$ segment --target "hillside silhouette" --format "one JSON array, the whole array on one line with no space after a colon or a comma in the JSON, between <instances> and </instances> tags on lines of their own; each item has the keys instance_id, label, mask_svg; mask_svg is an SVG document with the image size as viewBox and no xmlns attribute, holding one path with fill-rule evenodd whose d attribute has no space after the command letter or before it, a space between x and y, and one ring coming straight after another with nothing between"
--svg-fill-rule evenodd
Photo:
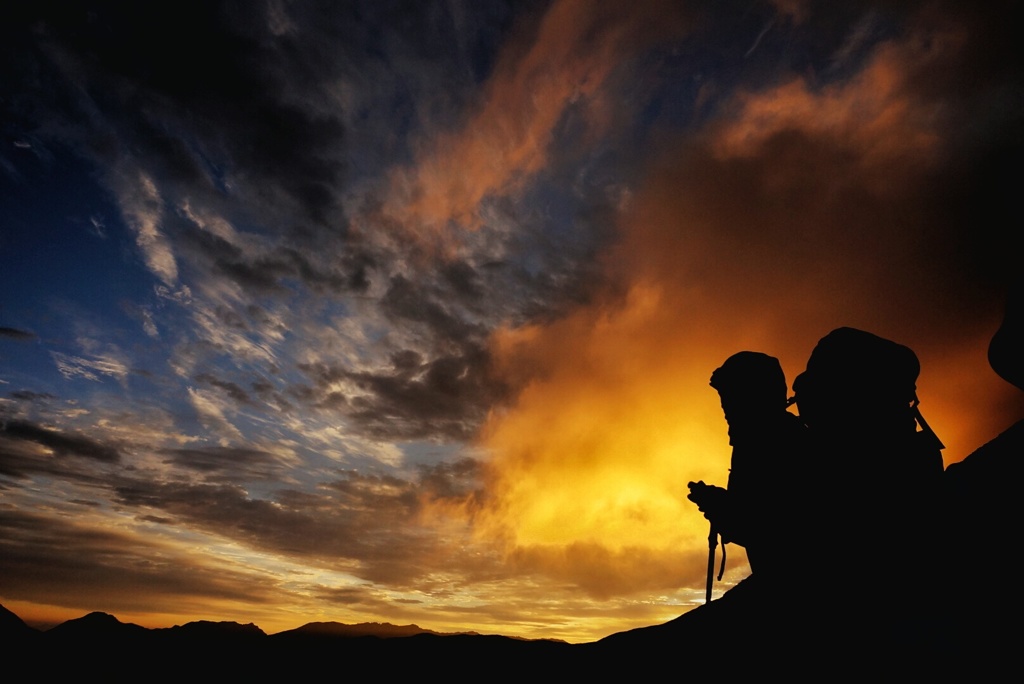
<instances>
[{"instance_id":1,"label":"hillside silhouette","mask_svg":"<svg viewBox=\"0 0 1024 684\"><path fill-rule=\"evenodd\" d=\"M441 662L453 669L458 663L472 671L472 662L483 658L490 663L502 663L503 671L523 673L541 663L569 665L573 660L573 645L557 640L536 640L472 633L441 633L411 625L380 623L345 624L334 622L315 622L271 635L251 623L197 621L167 628L147 628L118 620L114 615L96 611L43 631L30 627L14 613L0 605L0 639L7 648L8 661L46 662L49 674L81 674L96 668L126 674L132 670L128 662L143 663L166 675L181 676L215 672L239 676L265 676L269 673L291 673L298 671L371 666L389 674L417 674L427 662ZM450 678L463 679L456 672Z\"/></svg>"},{"instance_id":2,"label":"hillside silhouette","mask_svg":"<svg viewBox=\"0 0 1024 684\"><path fill-rule=\"evenodd\" d=\"M316 622L271 635L251 623L197 621L168 628L145 628L97 611L43 631L32 628L12 612L0 605L0 639L7 646L8 662L46 662L48 674L69 676L104 671L117 680L133 677L136 663L167 676L290 676L338 671L393 676L418 676L440 666L446 679L457 681L479 680L483 670L497 670L507 677L598 676L663 677L668 671L710 676L726 673L782 673L792 676L820 676L842 665L844 671L867 674L890 671L922 673L1004 673L1015 653L1010 628L993 641L990 627L965 639L964 634L980 625L955 630L958 612L941 626L952 630L946 639L918 643L914 650L896 650L884 634L894 611L881 605L870 622L854 625L845 633L821 632L820 625L795 622L783 596L769 602L751 589L757 580L751 576L716 600L662 624L614 634L598 641L582 644L469 633L439 633L410 625ZM833 618L840 618L848 607L834 601L825 607ZM985 602L986 609L996 611L998 599Z\"/></svg>"}]
</instances>

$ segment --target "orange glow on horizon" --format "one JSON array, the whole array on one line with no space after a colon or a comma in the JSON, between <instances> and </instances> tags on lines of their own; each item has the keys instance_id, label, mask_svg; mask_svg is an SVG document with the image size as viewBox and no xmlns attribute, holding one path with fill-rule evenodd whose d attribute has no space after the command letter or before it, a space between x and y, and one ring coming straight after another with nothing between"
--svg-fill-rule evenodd
<instances>
[{"instance_id":1,"label":"orange glow on horizon","mask_svg":"<svg viewBox=\"0 0 1024 684\"><path fill-rule=\"evenodd\" d=\"M494 339L498 366L514 377L518 368L533 371L510 408L492 415L482 433L481 444L492 456L487 465L487 500L472 516L477 535L505 540L510 561L524 572L542 572L572 581L596 596L647 589L671 590L702 576L706 552L707 521L686 498L688 481L699 479L725 484L730 450L716 392L707 385L718 351L714 346L681 352L672 330L673 308L663 306L662 293L653 287L635 286L618 308L584 309L550 326L501 331Z\"/></svg>"}]
</instances>

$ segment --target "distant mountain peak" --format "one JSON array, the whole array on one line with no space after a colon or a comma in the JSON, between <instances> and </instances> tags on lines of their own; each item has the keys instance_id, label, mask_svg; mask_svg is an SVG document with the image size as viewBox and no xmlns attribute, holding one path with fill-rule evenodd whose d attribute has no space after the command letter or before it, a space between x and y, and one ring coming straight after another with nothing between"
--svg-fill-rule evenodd
<instances>
[{"instance_id":1,"label":"distant mountain peak","mask_svg":"<svg viewBox=\"0 0 1024 684\"><path fill-rule=\"evenodd\" d=\"M40 633L36 630L28 625L17 615L5 607L0 604L0 634L4 639L14 638L18 638Z\"/></svg>"},{"instance_id":2,"label":"distant mountain peak","mask_svg":"<svg viewBox=\"0 0 1024 684\"><path fill-rule=\"evenodd\" d=\"M232 621L218 621L198 620L156 631L178 634L201 635L246 636L266 636L265 632L252 622L244 624Z\"/></svg>"},{"instance_id":3,"label":"distant mountain peak","mask_svg":"<svg viewBox=\"0 0 1024 684\"><path fill-rule=\"evenodd\" d=\"M427 634L442 635L442 633L422 628L415 624L397 625L385 622L367 622L351 624L329 621L327 622L311 622L294 629L279 633L274 636L292 634L345 637L375 636L381 638L388 638L412 636L419 634Z\"/></svg>"}]
</instances>

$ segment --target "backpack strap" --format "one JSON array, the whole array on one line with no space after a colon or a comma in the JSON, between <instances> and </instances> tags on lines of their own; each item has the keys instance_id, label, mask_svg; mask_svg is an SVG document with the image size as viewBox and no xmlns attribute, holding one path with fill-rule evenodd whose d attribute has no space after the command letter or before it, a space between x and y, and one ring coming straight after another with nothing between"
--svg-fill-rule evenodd
<instances>
[{"instance_id":1,"label":"backpack strap","mask_svg":"<svg viewBox=\"0 0 1024 684\"><path fill-rule=\"evenodd\" d=\"M726 543L723 538L721 543L722 551L722 556L720 564L719 571L717 577L717 581L721 581L723 576L726 562Z\"/></svg>"},{"instance_id":2,"label":"backpack strap","mask_svg":"<svg viewBox=\"0 0 1024 684\"><path fill-rule=\"evenodd\" d=\"M944 450L945 446L938 437L925 420L919 408L919 400L915 392L911 407L915 419L931 445L938 450Z\"/></svg>"}]
</instances>

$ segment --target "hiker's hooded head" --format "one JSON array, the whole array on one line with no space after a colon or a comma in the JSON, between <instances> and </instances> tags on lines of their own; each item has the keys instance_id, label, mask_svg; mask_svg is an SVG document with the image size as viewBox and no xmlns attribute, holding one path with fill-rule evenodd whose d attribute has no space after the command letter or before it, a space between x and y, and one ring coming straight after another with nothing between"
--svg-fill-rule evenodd
<instances>
[{"instance_id":1,"label":"hiker's hooded head","mask_svg":"<svg viewBox=\"0 0 1024 684\"><path fill-rule=\"evenodd\" d=\"M787 386L784 374L778 359L759 352L743 351L729 357L711 376L710 385L718 391L726 418L732 424L738 420L761 419L785 410L786 404Z\"/></svg>"}]
</instances>

